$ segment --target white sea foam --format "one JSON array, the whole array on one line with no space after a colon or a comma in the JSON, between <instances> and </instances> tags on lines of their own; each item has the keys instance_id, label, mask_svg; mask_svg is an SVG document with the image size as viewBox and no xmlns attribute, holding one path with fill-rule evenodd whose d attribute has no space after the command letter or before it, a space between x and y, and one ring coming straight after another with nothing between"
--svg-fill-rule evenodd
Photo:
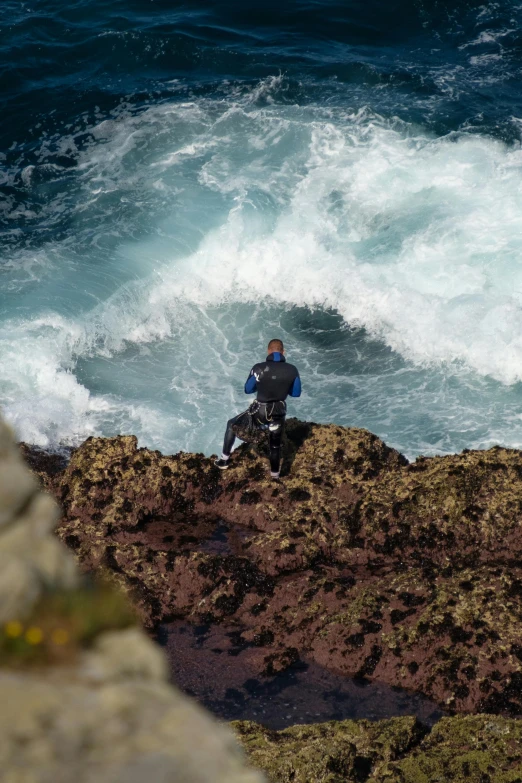
<instances>
[{"instance_id":1,"label":"white sea foam","mask_svg":"<svg viewBox=\"0 0 522 783\"><path fill-rule=\"evenodd\" d=\"M276 105L273 97L284 77L273 77L246 94L234 87L229 101L187 101L103 121L92 130L93 144L78 152L77 209L91 232L102 214L99 206L113 203L99 234L111 231L111 219L127 202L137 206L137 227L161 211L154 235L118 247L103 267L91 249L85 253L85 266L93 269L90 283L95 307L82 305L75 316L64 304L72 288L56 292L56 308L4 320L0 333L4 371L0 399L22 437L40 443L75 441L95 432L133 426L146 441L163 446L211 449L224 415L215 409L215 397L224 395L232 407L252 349L268 327L278 328L272 313L297 308L338 312L349 326L361 328L419 370L457 377L489 377L508 386L522 379L522 234L520 230L522 151L474 134L432 139L420 130L361 110ZM310 390L317 390L336 374L312 371L316 349L299 336L298 356L310 369ZM321 410L346 420L346 399L333 390ZM368 409L391 398L385 382L368 401ZM63 149L74 152L74 138L63 140ZM128 281L118 286L116 280L125 267ZM132 395L126 381L136 368ZM303 409L314 410L312 400L303 399ZM72 250L80 256L79 238ZM173 410L167 424L164 411Z\"/></svg>"},{"instance_id":2,"label":"white sea foam","mask_svg":"<svg viewBox=\"0 0 522 783\"><path fill-rule=\"evenodd\" d=\"M460 46L459 49L463 50L477 45L492 44L501 46L502 39L511 34L517 32L513 27L500 30L484 30L474 39Z\"/></svg>"},{"instance_id":3,"label":"white sea foam","mask_svg":"<svg viewBox=\"0 0 522 783\"><path fill-rule=\"evenodd\" d=\"M348 323L360 325L415 363L463 362L473 369L510 384L522 378L522 269L521 264L522 238L520 230L522 152L476 136L435 139L410 137L378 125L323 122L310 122L306 164L272 230L262 234L245 205L249 200L248 189L280 189L280 172L267 171L257 160L251 166L231 165L230 157L216 154L202 170L199 181L226 194L235 193L238 201L219 230L208 233L195 253L161 272L161 280L142 290L134 306L124 314L121 332L109 336L114 350L120 348L122 338L142 343L169 335L177 301L191 302L201 308L227 301L257 301L264 296L285 304L335 308ZM117 298L102 309L122 308Z\"/></svg>"}]
</instances>

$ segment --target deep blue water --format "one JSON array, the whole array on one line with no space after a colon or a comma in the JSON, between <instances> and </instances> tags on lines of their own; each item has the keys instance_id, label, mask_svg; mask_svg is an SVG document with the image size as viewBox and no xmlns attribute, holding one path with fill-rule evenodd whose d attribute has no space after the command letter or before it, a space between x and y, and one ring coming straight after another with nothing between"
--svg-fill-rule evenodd
<instances>
[{"instance_id":1,"label":"deep blue water","mask_svg":"<svg viewBox=\"0 0 522 783\"><path fill-rule=\"evenodd\" d=\"M161 0L4 1L0 6L0 229L0 404L21 438L46 446L78 442L92 433L136 432L142 443L170 451L182 449L218 450L226 418L246 406L241 387L251 365L262 357L268 337L284 336L289 358L300 367L305 393L290 411L305 418L367 427L408 454L441 453L498 443L522 445L522 154L521 147L522 6L514 2L348 2L178 3Z\"/></svg>"}]
</instances>

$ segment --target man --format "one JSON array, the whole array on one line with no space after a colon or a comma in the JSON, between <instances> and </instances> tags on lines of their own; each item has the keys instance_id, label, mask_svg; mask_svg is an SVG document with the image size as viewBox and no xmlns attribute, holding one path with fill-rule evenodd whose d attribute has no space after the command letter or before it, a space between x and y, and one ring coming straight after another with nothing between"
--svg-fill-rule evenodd
<instances>
[{"instance_id":1,"label":"man","mask_svg":"<svg viewBox=\"0 0 522 783\"><path fill-rule=\"evenodd\" d=\"M227 425L222 454L214 463L222 470L229 468L229 459L235 440L234 427L251 428L267 431L269 436L270 475L274 480L280 477L280 452L286 414L286 396L299 397L301 394L301 382L297 368L286 362L283 342L277 339L269 341L266 361L253 365L244 388L246 394L257 392L257 397L248 410L229 420Z\"/></svg>"}]
</instances>

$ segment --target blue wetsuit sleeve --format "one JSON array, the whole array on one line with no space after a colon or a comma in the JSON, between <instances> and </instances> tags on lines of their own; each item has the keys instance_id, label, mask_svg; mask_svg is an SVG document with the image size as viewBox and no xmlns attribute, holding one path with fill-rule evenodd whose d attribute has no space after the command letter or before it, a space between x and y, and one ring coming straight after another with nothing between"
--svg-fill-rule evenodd
<instances>
[{"instance_id":1,"label":"blue wetsuit sleeve","mask_svg":"<svg viewBox=\"0 0 522 783\"><path fill-rule=\"evenodd\" d=\"M245 394L251 394L255 392L257 388L257 382L256 377L254 373L254 368L252 368L249 375L244 387Z\"/></svg>"},{"instance_id":2,"label":"blue wetsuit sleeve","mask_svg":"<svg viewBox=\"0 0 522 783\"><path fill-rule=\"evenodd\" d=\"M297 375L293 382L289 392L290 396L295 397L300 397L301 395L301 381L299 375Z\"/></svg>"}]
</instances>

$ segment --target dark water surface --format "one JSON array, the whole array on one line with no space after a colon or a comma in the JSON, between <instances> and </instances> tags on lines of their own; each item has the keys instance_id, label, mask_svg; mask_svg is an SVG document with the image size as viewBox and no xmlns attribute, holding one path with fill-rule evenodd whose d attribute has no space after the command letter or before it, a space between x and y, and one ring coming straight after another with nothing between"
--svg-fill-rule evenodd
<instances>
[{"instance_id":1,"label":"dark water surface","mask_svg":"<svg viewBox=\"0 0 522 783\"><path fill-rule=\"evenodd\" d=\"M331 720L360 719L378 720L396 716L415 715L426 725L432 726L444 713L427 698L379 683L352 680L332 672L312 662L303 662L276 676L262 677L254 673L253 649L236 646L234 629L228 628L188 625L180 622L162 626L157 639L166 649L174 682L222 720L253 720L276 730L297 724L308 724Z\"/></svg>"}]
</instances>

